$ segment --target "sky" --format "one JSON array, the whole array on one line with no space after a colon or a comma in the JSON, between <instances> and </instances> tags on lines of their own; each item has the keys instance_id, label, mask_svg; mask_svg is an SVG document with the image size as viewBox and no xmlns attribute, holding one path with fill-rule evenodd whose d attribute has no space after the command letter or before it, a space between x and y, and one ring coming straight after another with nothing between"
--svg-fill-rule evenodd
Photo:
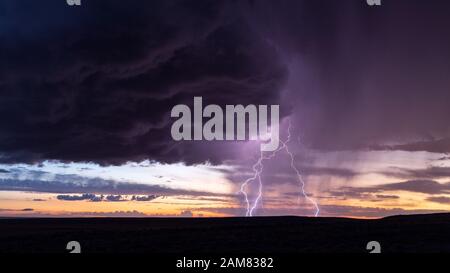
<instances>
[{"instance_id":1,"label":"sky","mask_svg":"<svg viewBox=\"0 0 450 273\"><path fill-rule=\"evenodd\" d=\"M171 109L178 104L192 105L194 96L202 96L204 104L231 105L280 105L280 138L288 146L262 162L260 200L258 180L250 181L244 188L250 205L256 204L252 216L295 215L333 217L375 218L401 214L445 212L450 210L450 19L449 1L397 0L383 1L381 6L368 6L364 0L287 0L283 1L251 0L118 1L84 0L81 6L68 6L64 0L33 1L2 0L0 4L0 217L211 217L244 216L248 214L242 183L254 176L254 165L260 157L259 143L251 141L174 141L171 137Z\"/></svg>"}]
</instances>

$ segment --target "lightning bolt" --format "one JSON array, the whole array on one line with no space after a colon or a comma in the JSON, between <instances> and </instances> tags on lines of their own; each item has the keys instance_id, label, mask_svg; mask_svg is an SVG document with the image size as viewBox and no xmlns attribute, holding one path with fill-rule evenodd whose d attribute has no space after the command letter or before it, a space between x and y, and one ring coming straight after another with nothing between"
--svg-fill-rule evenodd
<instances>
[{"instance_id":1,"label":"lightning bolt","mask_svg":"<svg viewBox=\"0 0 450 273\"><path fill-rule=\"evenodd\" d=\"M253 212L256 208L259 202L262 198L262 190L263 186L261 176L264 167L263 162L264 160L268 160L273 158L279 151L285 148L286 144L282 141L282 146L276 150L272 152L269 156L264 156L264 154L261 150L259 160L254 164L252 168L254 172L254 175L246 180L244 182L241 186L240 191L244 196L247 205L247 209L246 216L253 216ZM258 194L255 200L251 206L249 198L248 200L248 195L246 191L247 186L253 181L257 180L259 185L258 190Z\"/></svg>"},{"instance_id":2,"label":"lightning bolt","mask_svg":"<svg viewBox=\"0 0 450 273\"><path fill-rule=\"evenodd\" d=\"M295 172L300 185L301 191L303 195L315 208L315 212L314 216L316 217L320 214L320 209L316 201L310 197L308 195L305 190L306 183L305 182L300 172L296 166L295 165L295 158L294 154L290 151L288 146L286 145L285 144L285 149L286 151L289 155L291 159L291 167ZM287 143L291 140L291 121L289 118L288 136Z\"/></svg>"},{"instance_id":3,"label":"lightning bolt","mask_svg":"<svg viewBox=\"0 0 450 273\"><path fill-rule=\"evenodd\" d=\"M253 211L257 208L258 204L262 198L262 193L263 185L261 175L264 168L264 164L262 163L266 160L269 160L276 156L277 153L283 150L289 155L290 159L290 166L296 174L299 184L302 195L315 207L315 212L314 216L316 217L320 214L320 209L316 201L309 196L306 192L305 188L306 184L299 170L295 165L295 157L293 153L289 150L288 144L291 140L291 121L289 118L289 123L287 140L284 142L280 140L281 146L276 150L265 156L263 152L260 152L260 156L258 160L253 166L254 175L246 180L241 184L240 191L244 196L246 204L247 209L246 216L253 216ZM258 194L252 205L249 199L246 189L252 182L258 180Z\"/></svg>"}]
</instances>

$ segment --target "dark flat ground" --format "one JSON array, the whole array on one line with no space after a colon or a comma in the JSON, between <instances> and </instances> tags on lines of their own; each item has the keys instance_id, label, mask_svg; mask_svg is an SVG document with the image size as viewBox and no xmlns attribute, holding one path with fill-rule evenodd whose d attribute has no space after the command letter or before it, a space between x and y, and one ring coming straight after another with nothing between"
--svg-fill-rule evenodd
<instances>
[{"instance_id":1,"label":"dark flat ground","mask_svg":"<svg viewBox=\"0 0 450 273\"><path fill-rule=\"evenodd\" d=\"M243 254L247 253L266 254L324 253L367 253L366 243L374 240L380 242L384 253L413 252L423 253L450 252L450 214L433 214L429 215L395 216L377 220L362 220L339 218L269 217L245 218L56 218L34 219L0 219L0 252L15 252L19 253L38 252L69 252L65 249L68 241L77 241L81 243L83 253L151 253L160 254L164 253L217 254Z\"/></svg>"}]
</instances>

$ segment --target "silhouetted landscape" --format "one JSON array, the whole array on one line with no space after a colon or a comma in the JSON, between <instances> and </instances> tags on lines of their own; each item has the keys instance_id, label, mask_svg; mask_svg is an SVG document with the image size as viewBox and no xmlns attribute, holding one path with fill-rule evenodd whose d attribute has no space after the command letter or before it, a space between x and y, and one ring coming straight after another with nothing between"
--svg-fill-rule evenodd
<instances>
[{"instance_id":1,"label":"silhouetted landscape","mask_svg":"<svg viewBox=\"0 0 450 273\"><path fill-rule=\"evenodd\" d=\"M83 253L181 253L198 254L205 253L212 254L229 253L233 254L250 253L265 254L326 253L367 253L366 244L370 241L377 241L381 243L383 253L425 253L450 252L450 214L432 214L428 215L395 216L374 220L367 220L340 218L272 217L236 218L39 218L10 218L0 219L0 252L19 253L67 253L66 244L70 241L77 241L81 243Z\"/></svg>"}]
</instances>

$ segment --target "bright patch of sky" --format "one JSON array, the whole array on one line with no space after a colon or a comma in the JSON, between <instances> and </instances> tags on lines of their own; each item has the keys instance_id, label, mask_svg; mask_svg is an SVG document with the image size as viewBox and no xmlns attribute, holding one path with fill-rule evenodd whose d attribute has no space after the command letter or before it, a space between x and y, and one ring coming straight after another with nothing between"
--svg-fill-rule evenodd
<instances>
[{"instance_id":1,"label":"bright patch of sky","mask_svg":"<svg viewBox=\"0 0 450 273\"><path fill-rule=\"evenodd\" d=\"M46 161L38 165L21 164L5 165L0 164L1 169L9 171L1 173L0 177L5 179L10 178L22 180L27 179L35 179L36 172L40 172L39 179L50 181L54 179L55 175L75 175L87 178L98 178L127 183L136 183L150 185L158 185L168 188L217 193L231 193L232 189L232 184L226 177L225 171L231 171L233 167L223 165L215 166L208 164L209 163L188 166L183 163L169 164L164 164L147 160L139 163L131 162L118 166L102 166L92 163L64 163L56 161Z\"/></svg>"}]
</instances>

